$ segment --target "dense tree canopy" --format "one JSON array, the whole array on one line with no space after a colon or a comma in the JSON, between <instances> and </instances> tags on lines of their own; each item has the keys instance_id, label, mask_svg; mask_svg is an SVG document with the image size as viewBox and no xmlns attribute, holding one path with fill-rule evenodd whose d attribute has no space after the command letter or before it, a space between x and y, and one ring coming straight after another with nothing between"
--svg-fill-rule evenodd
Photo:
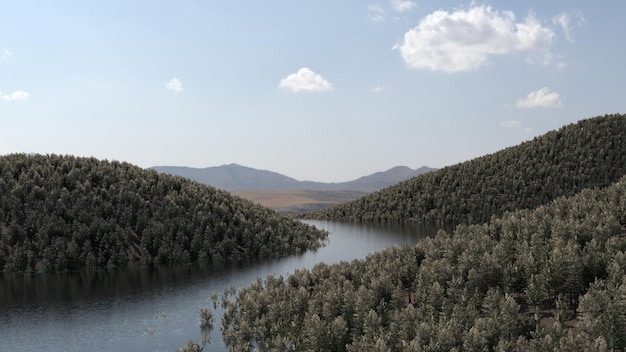
<instances>
[{"instance_id":1,"label":"dense tree canopy","mask_svg":"<svg viewBox=\"0 0 626 352\"><path fill-rule=\"evenodd\" d=\"M323 219L370 221L453 222L459 224L453 233L442 232L413 246L394 247L359 260L331 265L320 263L311 270L299 270L286 277L270 276L242 289L229 302L222 323L223 337L233 351L249 351L252 346L263 350L394 351L626 351L626 162L626 115L609 115L581 121L512 148L420 176L354 201L311 215Z\"/></svg>"},{"instance_id":2,"label":"dense tree canopy","mask_svg":"<svg viewBox=\"0 0 626 352\"><path fill-rule=\"evenodd\" d=\"M608 186L626 174L626 115L607 115L580 121L516 146L491 154L416 177L354 201L312 214L304 214L308 218L359 221L482 223L490 219L492 215L500 215L507 211L519 209L532 209L560 196L573 195L586 188Z\"/></svg>"},{"instance_id":3,"label":"dense tree canopy","mask_svg":"<svg viewBox=\"0 0 626 352\"><path fill-rule=\"evenodd\" d=\"M327 234L220 190L185 179L142 169L127 163L102 161L92 158L79 158L70 156L14 154L0 157L0 272L44 272L82 269L123 268L132 263L147 264L204 262L221 263L247 258L282 256L318 247Z\"/></svg>"},{"instance_id":4,"label":"dense tree canopy","mask_svg":"<svg viewBox=\"0 0 626 352\"><path fill-rule=\"evenodd\" d=\"M626 178L604 189L584 190L575 196L559 198L534 210L521 210L494 217L482 225L459 225L452 235L441 230L435 237L426 239L414 246L395 247L372 255L365 259L331 265L319 264L311 270L298 270L288 277L270 276L240 290L235 299L230 300L222 324L224 338L233 351L246 351L255 346L268 350L325 351L624 351L626 347Z\"/></svg>"}]
</instances>

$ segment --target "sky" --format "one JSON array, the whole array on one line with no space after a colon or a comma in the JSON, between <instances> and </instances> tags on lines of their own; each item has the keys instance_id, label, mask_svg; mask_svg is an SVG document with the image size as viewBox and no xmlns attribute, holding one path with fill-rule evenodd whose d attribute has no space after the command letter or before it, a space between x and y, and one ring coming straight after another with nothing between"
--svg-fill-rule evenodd
<instances>
[{"instance_id":1,"label":"sky","mask_svg":"<svg viewBox=\"0 0 626 352\"><path fill-rule=\"evenodd\" d=\"M585 118L626 111L626 20L626 1L519 1L331 0L220 1L204 0L32 0L0 1L0 155L15 153L65 154L128 162L145 168L153 166L187 166L200 168L234 163L258 169L274 171L301 180L343 182L398 166L441 168L502 150Z\"/></svg>"}]
</instances>

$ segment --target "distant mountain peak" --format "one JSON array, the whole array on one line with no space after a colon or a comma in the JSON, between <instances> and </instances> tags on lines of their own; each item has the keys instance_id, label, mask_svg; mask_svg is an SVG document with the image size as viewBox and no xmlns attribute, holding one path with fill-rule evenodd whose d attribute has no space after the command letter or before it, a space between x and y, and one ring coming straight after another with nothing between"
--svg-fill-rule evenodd
<instances>
[{"instance_id":1,"label":"distant mountain peak","mask_svg":"<svg viewBox=\"0 0 626 352\"><path fill-rule=\"evenodd\" d=\"M309 181L299 181L295 179L272 171L260 170L234 163L213 167L208 167L203 169L186 167L160 166L150 168L159 172L172 174L181 176L222 189L229 191L262 190L300 190L323 191L347 191L372 192L386 187L435 169L424 166L414 170L406 166L397 166L388 170L361 177L352 181L332 183L328 183Z\"/></svg>"},{"instance_id":2,"label":"distant mountain peak","mask_svg":"<svg viewBox=\"0 0 626 352\"><path fill-rule=\"evenodd\" d=\"M412 170L411 168L407 166L402 165L400 166L396 166L389 169L386 171L390 171L405 170Z\"/></svg>"}]
</instances>

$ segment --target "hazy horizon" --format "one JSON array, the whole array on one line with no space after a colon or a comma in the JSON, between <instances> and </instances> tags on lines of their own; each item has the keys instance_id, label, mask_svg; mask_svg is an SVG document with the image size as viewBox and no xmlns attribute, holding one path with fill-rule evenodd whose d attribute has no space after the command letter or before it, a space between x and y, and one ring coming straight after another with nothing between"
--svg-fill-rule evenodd
<instances>
[{"instance_id":1,"label":"hazy horizon","mask_svg":"<svg viewBox=\"0 0 626 352\"><path fill-rule=\"evenodd\" d=\"M185 0L83 2L66 0L51 3L28 0L2 4L0 15L0 120L3 125L0 155L15 153L67 154L128 162L142 167L165 166L211 167L234 163L256 169L273 171L302 181L343 182L398 166L440 168L499 151L585 118L624 111L626 49L621 48L620 34L626 30L622 16L626 3L573 1L509 3L505 2L383 0L378 2L330 1L225 2Z\"/></svg>"}]
</instances>

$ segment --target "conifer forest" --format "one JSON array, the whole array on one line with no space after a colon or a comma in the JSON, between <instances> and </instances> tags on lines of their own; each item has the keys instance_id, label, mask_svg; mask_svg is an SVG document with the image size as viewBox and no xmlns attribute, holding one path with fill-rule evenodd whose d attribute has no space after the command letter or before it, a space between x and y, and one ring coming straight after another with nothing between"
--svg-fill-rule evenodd
<instances>
[{"instance_id":1,"label":"conifer forest","mask_svg":"<svg viewBox=\"0 0 626 352\"><path fill-rule=\"evenodd\" d=\"M348 222L405 223L446 225L454 231L441 231L415 244L392 247L360 259L333 264L319 263L311 269L300 269L286 275L271 275L225 293L221 298L224 314L217 324L230 351L626 351L626 115L613 114L584 119L510 148L424 174L349 202L298 217ZM302 222L298 218L278 213L218 189L180 177L162 174L123 162L60 155L12 154L0 157L0 273L32 275L83 270L124 270L132 266L189 265L227 265L250 259L285 257L322 247L329 234ZM202 323L213 324L214 315L210 308L201 308ZM211 346L190 341L181 351L200 351Z\"/></svg>"}]
</instances>

